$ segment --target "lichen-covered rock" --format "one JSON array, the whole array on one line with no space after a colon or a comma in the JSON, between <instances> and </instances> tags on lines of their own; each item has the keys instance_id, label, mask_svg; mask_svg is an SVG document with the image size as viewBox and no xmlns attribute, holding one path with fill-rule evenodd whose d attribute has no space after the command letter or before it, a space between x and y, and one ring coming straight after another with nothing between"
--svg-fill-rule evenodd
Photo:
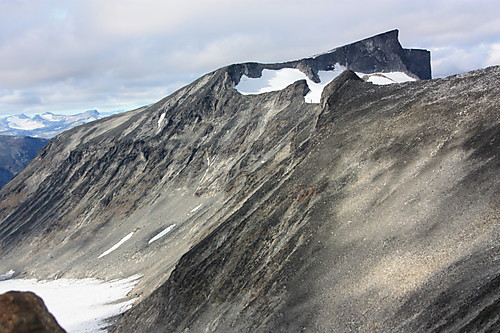
<instances>
[{"instance_id":1,"label":"lichen-covered rock","mask_svg":"<svg viewBox=\"0 0 500 333\"><path fill-rule=\"evenodd\" d=\"M61 328L52 314L47 309L42 299L31 292L25 292L11 291L0 295L0 333L62 333L66 331Z\"/></svg>"}]
</instances>

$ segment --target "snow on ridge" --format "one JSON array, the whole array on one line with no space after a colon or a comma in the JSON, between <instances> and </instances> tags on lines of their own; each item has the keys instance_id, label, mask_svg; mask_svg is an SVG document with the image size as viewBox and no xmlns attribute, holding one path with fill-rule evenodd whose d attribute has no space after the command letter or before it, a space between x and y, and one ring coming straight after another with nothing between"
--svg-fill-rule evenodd
<instances>
[{"instance_id":1,"label":"snow on ridge","mask_svg":"<svg viewBox=\"0 0 500 333\"><path fill-rule=\"evenodd\" d=\"M294 68L284 68L279 70L271 70L265 69L263 70L260 78L251 78L244 75L241 78L239 84L235 87L240 93L245 95L250 94L259 94L267 92L282 90L293 82L306 78L306 75L299 70Z\"/></svg>"},{"instance_id":2,"label":"snow on ridge","mask_svg":"<svg viewBox=\"0 0 500 333\"><path fill-rule=\"evenodd\" d=\"M169 226L155 236L149 240L148 244L150 244L155 241L159 239L169 233L176 225L177 224L173 224Z\"/></svg>"},{"instance_id":3,"label":"snow on ridge","mask_svg":"<svg viewBox=\"0 0 500 333\"><path fill-rule=\"evenodd\" d=\"M305 79L311 91L305 96L305 101L308 103L319 103L322 91L325 86L345 69L344 67L337 64L333 71L318 71L321 83L315 83L302 72L298 69L292 68L285 68L278 70L272 70L264 69L260 78L250 78L245 75L243 75L239 83L235 88L242 94L246 95L255 94L259 94L274 91L278 91L283 89L296 81Z\"/></svg>"},{"instance_id":4,"label":"snow on ridge","mask_svg":"<svg viewBox=\"0 0 500 333\"><path fill-rule=\"evenodd\" d=\"M64 115L47 112L28 116L23 114L16 115L0 118L0 134L9 135L15 135L39 137L50 138L58 134L75 126L99 119L105 117L96 110L93 110L73 115Z\"/></svg>"},{"instance_id":5,"label":"snow on ridge","mask_svg":"<svg viewBox=\"0 0 500 333\"><path fill-rule=\"evenodd\" d=\"M106 332L105 328L108 324L106 320L127 310L131 307L135 299L124 299L139 281L140 275L135 275L125 279L108 281L88 278L84 279L66 279L46 280L24 279L12 279L0 281L0 294L13 290L33 292L42 298L49 311L53 314L60 325L68 332L77 333Z\"/></svg>"},{"instance_id":6,"label":"snow on ridge","mask_svg":"<svg viewBox=\"0 0 500 333\"><path fill-rule=\"evenodd\" d=\"M367 74L359 72L355 72L358 76L368 82L378 85L383 85L395 83L400 83L412 81L416 81L416 79L410 76L403 72L397 72L377 73Z\"/></svg>"},{"instance_id":7,"label":"snow on ridge","mask_svg":"<svg viewBox=\"0 0 500 333\"><path fill-rule=\"evenodd\" d=\"M6 119L8 120L7 121L9 126L10 127L14 129L25 130L32 130L44 127L45 125L42 123L32 119L18 116L11 116Z\"/></svg>"},{"instance_id":8,"label":"snow on ridge","mask_svg":"<svg viewBox=\"0 0 500 333\"><path fill-rule=\"evenodd\" d=\"M326 71L319 71L318 75L320 79L320 83L316 83L309 79L301 70L294 68L285 68L278 70L272 70L264 69L260 78L250 78L245 75L243 75L239 83L235 88L243 95L258 94L274 91L278 91L283 89L296 81L305 79L311 91L304 97L307 103L319 103L323 88L344 70L346 68L337 63L334 68L334 70Z\"/></svg>"},{"instance_id":9,"label":"snow on ridge","mask_svg":"<svg viewBox=\"0 0 500 333\"><path fill-rule=\"evenodd\" d=\"M311 91L304 97L307 103L320 103L321 94L325 86L347 68L337 63L333 70L323 71L317 71L320 78L320 83L315 83L299 70L294 68L285 68L278 70L274 70L264 69L260 78L253 78L243 75L235 89L243 95L247 95L260 94L273 91L278 91L283 89L296 81L305 79ZM377 73L368 74L357 72L356 74L368 82L379 85L412 81L417 80L409 76L405 73L401 72Z\"/></svg>"},{"instance_id":10,"label":"snow on ridge","mask_svg":"<svg viewBox=\"0 0 500 333\"><path fill-rule=\"evenodd\" d=\"M316 83L308 79L307 83L311 91L304 97L307 103L319 103L323 89L329 83L336 77L342 73L346 68L337 64L333 71L318 71L318 75L320 78L320 83Z\"/></svg>"},{"instance_id":11,"label":"snow on ridge","mask_svg":"<svg viewBox=\"0 0 500 333\"><path fill-rule=\"evenodd\" d=\"M41 113L40 117L48 121L52 121L51 122L63 120L66 117L61 115L56 115L52 113L48 112L46 112L42 114Z\"/></svg>"},{"instance_id":12,"label":"snow on ridge","mask_svg":"<svg viewBox=\"0 0 500 333\"><path fill-rule=\"evenodd\" d=\"M107 255L112 252L118 248L124 243L131 238L134 233L135 232L131 232L120 240L119 242L106 251L101 254L98 258L101 258Z\"/></svg>"}]
</instances>

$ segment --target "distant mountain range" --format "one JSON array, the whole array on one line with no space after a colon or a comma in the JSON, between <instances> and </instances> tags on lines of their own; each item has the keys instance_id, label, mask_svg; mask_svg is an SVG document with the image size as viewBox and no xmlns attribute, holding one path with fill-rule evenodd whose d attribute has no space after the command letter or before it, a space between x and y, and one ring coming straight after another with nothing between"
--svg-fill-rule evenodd
<instances>
[{"instance_id":1,"label":"distant mountain range","mask_svg":"<svg viewBox=\"0 0 500 333\"><path fill-rule=\"evenodd\" d=\"M7 182L25 167L27 163L33 159L41 148L46 145L49 140L42 138L24 137L5 135L0 135L0 188L4 186Z\"/></svg>"},{"instance_id":2,"label":"distant mountain range","mask_svg":"<svg viewBox=\"0 0 500 333\"><path fill-rule=\"evenodd\" d=\"M9 116L0 119L0 134L3 135L26 136L41 138L51 138L64 131L76 126L80 125L105 117L105 115L101 114L96 110L91 110L72 115L64 115L47 112L39 115L33 115L29 116L24 114Z\"/></svg>"},{"instance_id":3,"label":"distant mountain range","mask_svg":"<svg viewBox=\"0 0 500 333\"><path fill-rule=\"evenodd\" d=\"M42 114L30 115L21 114L0 118L0 188L2 187L28 164L36 155L41 148L46 145L49 139L65 131L77 126L109 116L100 113L96 110L90 110L84 112L72 115L68 115L56 114L48 112Z\"/></svg>"}]
</instances>

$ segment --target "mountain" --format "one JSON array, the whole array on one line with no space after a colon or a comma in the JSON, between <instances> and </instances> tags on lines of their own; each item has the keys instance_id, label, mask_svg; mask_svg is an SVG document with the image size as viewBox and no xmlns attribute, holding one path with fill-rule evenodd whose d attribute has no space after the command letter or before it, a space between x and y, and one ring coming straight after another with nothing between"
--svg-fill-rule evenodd
<instances>
[{"instance_id":1,"label":"mountain","mask_svg":"<svg viewBox=\"0 0 500 333\"><path fill-rule=\"evenodd\" d=\"M33 159L41 148L46 145L48 141L47 139L27 137L21 137L0 135L0 188L4 186L8 181L24 168L27 163Z\"/></svg>"},{"instance_id":2,"label":"mountain","mask_svg":"<svg viewBox=\"0 0 500 333\"><path fill-rule=\"evenodd\" d=\"M29 116L22 114L0 118L0 135L26 136L44 138L51 138L62 132L79 125L99 119L103 117L97 110L90 110L78 114L70 115L61 115L48 112L38 115Z\"/></svg>"},{"instance_id":3,"label":"mountain","mask_svg":"<svg viewBox=\"0 0 500 333\"><path fill-rule=\"evenodd\" d=\"M22 114L0 118L0 188L4 185L25 166L52 137L73 127L93 121L105 117L96 110L92 110L73 115L60 115L47 112L40 115L29 116Z\"/></svg>"},{"instance_id":4,"label":"mountain","mask_svg":"<svg viewBox=\"0 0 500 333\"><path fill-rule=\"evenodd\" d=\"M435 80L417 80L430 75L429 51L402 49L395 30L309 58L278 64L247 63L230 65L211 72L155 104L76 127L52 139L31 163L0 191L0 252L3 271L15 272L20 277L121 279L141 274L129 298L136 298L135 306L115 320L113 332L345 332L494 331L498 326L498 261L499 153L498 82L500 66ZM383 85L373 84L378 79L407 82ZM309 95L315 88L321 90L319 104ZM239 93L246 81L254 82L249 90ZM291 83L282 89L279 83Z\"/></svg>"}]
</instances>

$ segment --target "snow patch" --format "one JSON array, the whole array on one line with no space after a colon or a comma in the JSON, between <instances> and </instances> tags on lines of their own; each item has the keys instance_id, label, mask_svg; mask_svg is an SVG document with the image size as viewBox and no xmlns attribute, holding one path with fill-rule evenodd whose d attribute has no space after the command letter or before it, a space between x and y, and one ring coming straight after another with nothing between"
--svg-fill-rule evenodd
<instances>
[{"instance_id":1,"label":"snow patch","mask_svg":"<svg viewBox=\"0 0 500 333\"><path fill-rule=\"evenodd\" d=\"M286 68L278 70L272 70L264 69L260 78L250 78L245 75L242 76L239 84L235 87L237 91L244 95L259 94L268 92L281 90L293 83L299 80L306 80L311 91L304 97L307 103L319 103L323 88L346 68L336 63L334 70L328 71L319 71L318 75L320 79L321 83L315 83L299 70L294 68Z\"/></svg>"},{"instance_id":2,"label":"snow patch","mask_svg":"<svg viewBox=\"0 0 500 333\"><path fill-rule=\"evenodd\" d=\"M161 124L165 117L166 113L162 113L160 116L160 118L158 120L158 128L162 127L161 126Z\"/></svg>"},{"instance_id":3,"label":"snow patch","mask_svg":"<svg viewBox=\"0 0 500 333\"><path fill-rule=\"evenodd\" d=\"M98 258L101 258L107 255L117 249L125 242L131 238L134 233L135 232L131 232L120 240L119 242L106 251L101 254Z\"/></svg>"},{"instance_id":4,"label":"snow patch","mask_svg":"<svg viewBox=\"0 0 500 333\"><path fill-rule=\"evenodd\" d=\"M307 79L307 83L311 91L304 97L307 103L319 103L323 89L329 83L336 77L342 73L346 68L337 64L333 71L318 71L318 75L320 78L320 83L316 83L311 80Z\"/></svg>"},{"instance_id":5,"label":"snow patch","mask_svg":"<svg viewBox=\"0 0 500 333\"><path fill-rule=\"evenodd\" d=\"M416 79L409 76L403 72L399 72L377 73L368 74L357 72L356 73L359 77L368 82L378 85L383 85L396 83L400 83L412 81L416 81Z\"/></svg>"},{"instance_id":6,"label":"snow patch","mask_svg":"<svg viewBox=\"0 0 500 333\"><path fill-rule=\"evenodd\" d=\"M190 213L193 213L200 209L203 205L204 204L201 204L191 210Z\"/></svg>"},{"instance_id":7,"label":"snow patch","mask_svg":"<svg viewBox=\"0 0 500 333\"><path fill-rule=\"evenodd\" d=\"M320 83L315 83L299 70L294 68L286 68L278 70L272 70L264 69L260 78L251 78L245 75L241 77L239 84L235 87L237 91L244 95L260 94L273 91L278 91L283 89L296 81L305 79L311 91L304 97L306 103L319 103L323 89L329 83L347 68L337 63L333 70L323 71L318 71L318 75L320 79ZM379 73L368 74L357 72L356 74L368 82L379 85L395 83L400 83L410 81L416 81L416 79L409 76L405 73L401 72Z\"/></svg>"},{"instance_id":8,"label":"snow patch","mask_svg":"<svg viewBox=\"0 0 500 333\"><path fill-rule=\"evenodd\" d=\"M14 276L15 272L14 270L9 270L7 273L3 274L0 275L0 281L4 281L10 279Z\"/></svg>"},{"instance_id":9,"label":"snow patch","mask_svg":"<svg viewBox=\"0 0 500 333\"><path fill-rule=\"evenodd\" d=\"M176 225L177 224L173 224L169 226L152 238L151 239L148 243L149 244L150 244L155 241L159 239L169 233Z\"/></svg>"},{"instance_id":10,"label":"snow patch","mask_svg":"<svg viewBox=\"0 0 500 333\"><path fill-rule=\"evenodd\" d=\"M245 95L252 94L259 94L274 91L278 91L299 80L306 79L306 75L299 70L294 68L286 68L278 70L272 70L264 69L260 78L251 78L244 75L241 78L239 84L235 87L240 93Z\"/></svg>"},{"instance_id":11,"label":"snow patch","mask_svg":"<svg viewBox=\"0 0 500 333\"><path fill-rule=\"evenodd\" d=\"M131 307L134 299L126 300L126 296L138 282L141 276L135 275L126 279L107 281L89 278L85 279L60 279L48 281L41 281L33 279L13 279L0 281L0 294L13 290L33 292L42 298L49 311L53 314L57 321L67 332L78 333L106 332L105 328L108 324L106 320L125 311Z\"/></svg>"}]
</instances>

